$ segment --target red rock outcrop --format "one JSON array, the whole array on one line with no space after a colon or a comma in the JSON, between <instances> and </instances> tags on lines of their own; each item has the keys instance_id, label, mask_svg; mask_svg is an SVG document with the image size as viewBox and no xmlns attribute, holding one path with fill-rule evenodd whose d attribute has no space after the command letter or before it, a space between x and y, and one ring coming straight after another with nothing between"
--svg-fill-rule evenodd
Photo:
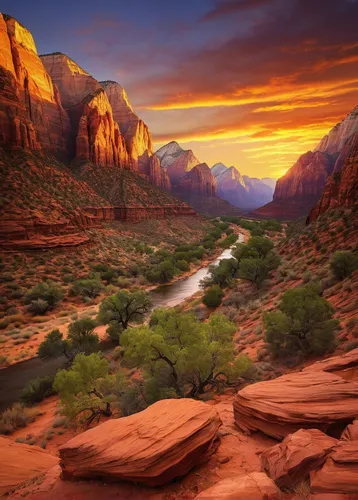
<instances>
[{"instance_id":1,"label":"red rock outcrop","mask_svg":"<svg viewBox=\"0 0 358 500\"><path fill-rule=\"evenodd\" d=\"M349 137L358 130L358 105L344 118L344 120L336 125L321 141L314 151L324 151L328 153L333 154L339 152L343 149L346 142Z\"/></svg>"},{"instance_id":2,"label":"red rock outcrop","mask_svg":"<svg viewBox=\"0 0 358 500\"><path fill-rule=\"evenodd\" d=\"M280 376L276 379L257 383L246 387L239 391L234 402L234 412L236 425L245 432L259 430L272 437L280 439L302 428L315 428L329 433L330 428L353 420L358 412L358 384L346 380L332 373L309 371Z\"/></svg>"},{"instance_id":3,"label":"red rock outcrop","mask_svg":"<svg viewBox=\"0 0 358 500\"><path fill-rule=\"evenodd\" d=\"M358 441L358 419L356 419L352 424L348 425L341 435L341 440L350 441Z\"/></svg>"},{"instance_id":4,"label":"red rock outcrop","mask_svg":"<svg viewBox=\"0 0 358 500\"><path fill-rule=\"evenodd\" d=\"M86 478L97 477L127 480L151 486L158 486L169 482L173 479L184 475L197 464L211 448L221 423L217 411L204 403L188 399L161 400L143 411L128 417L108 421L73 438L59 449L62 468L66 477L79 477Z\"/></svg>"},{"instance_id":5,"label":"red rock outcrop","mask_svg":"<svg viewBox=\"0 0 358 500\"><path fill-rule=\"evenodd\" d=\"M328 454L333 448L337 444L337 440L328 436L317 429L300 429L300 430L285 437L282 442L263 452L261 456L262 469L282 488L291 488L308 477L311 471L316 470L322 466Z\"/></svg>"},{"instance_id":6,"label":"red rock outcrop","mask_svg":"<svg viewBox=\"0 0 358 500\"><path fill-rule=\"evenodd\" d=\"M342 166L339 164L327 182L321 197L317 204L311 211L308 217L308 223L315 221L319 216L328 211L339 208L347 208L358 204L358 132L356 132L350 141L350 153L343 163L342 171L338 169Z\"/></svg>"},{"instance_id":7,"label":"red rock outcrop","mask_svg":"<svg viewBox=\"0 0 358 500\"><path fill-rule=\"evenodd\" d=\"M170 164L167 168L168 173L172 186L177 186L182 178L193 168L201 162L197 159L192 150L185 150L181 155L176 157Z\"/></svg>"},{"instance_id":8,"label":"red rock outcrop","mask_svg":"<svg viewBox=\"0 0 358 500\"><path fill-rule=\"evenodd\" d=\"M0 41L1 45L0 66L0 146L11 149L22 148L29 150L41 150L52 153L62 157L68 157L68 144L70 132L70 124L68 116L62 106L59 94L51 79L37 54L35 43L30 32L16 20L8 16L0 15Z\"/></svg>"},{"instance_id":9,"label":"red rock outcrop","mask_svg":"<svg viewBox=\"0 0 358 500\"><path fill-rule=\"evenodd\" d=\"M334 356L318 361L307 367L302 371L306 372L315 371L313 372L322 371L329 372L337 374L344 378L353 378L349 375L347 377L344 375L352 372L350 371L358 371L358 348L352 350L341 355Z\"/></svg>"},{"instance_id":10,"label":"red rock outcrop","mask_svg":"<svg viewBox=\"0 0 358 500\"><path fill-rule=\"evenodd\" d=\"M17 443L7 438L0 437L0 496L4 496L12 490L24 483L28 481L33 480L45 473L58 464L59 459L45 451L40 447Z\"/></svg>"},{"instance_id":11,"label":"red rock outcrop","mask_svg":"<svg viewBox=\"0 0 358 500\"><path fill-rule=\"evenodd\" d=\"M206 163L201 163L190 170L180 181L178 187L180 191L186 191L194 194L198 194L204 196L213 197L216 193L216 182L214 177L210 169Z\"/></svg>"},{"instance_id":12,"label":"red rock outcrop","mask_svg":"<svg viewBox=\"0 0 358 500\"><path fill-rule=\"evenodd\" d=\"M171 141L171 142L163 146L154 153L159 158L160 162L162 168L166 168L170 166L175 160L185 152L179 145L176 141Z\"/></svg>"},{"instance_id":13,"label":"red rock outcrop","mask_svg":"<svg viewBox=\"0 0 358 500\"><path fill-rule=\"evenodd\" d=\"M189 206L171 205L162 205L160 206L154 206L144 207L132 206L114 207L115 220L118 220L130 222L137 222L148 219L163 219L167 217L178 217L195 216L199 215Z\"/></svg>"},{"instance_id":14,"label":"red rock outcrop","mask_svg":"<svg viewBox=\"0 0 358 500\"><path fill-rule=\"evenodd\" d=\"M259 472L253 472L241 475L231 478L223 479L210 488L202 492L194 498L200 500L236 500L240 499L251 500L279 500L282 496L280 491L272 480L265 473Z\"/></svg>"},{"instance_id":15,"label":"red rock outcrop","mask_svg":"<svg viewBox=\"0 0 358 500\"><path fill-rule=\"evenodd\" d=\"M321 469L317 471L312 472L310 476L311 490L314 493L342 493L346 494L353 493L358 493L358 441L343 441L338 444L330 455Z\"/></svg>"}]
</instances>

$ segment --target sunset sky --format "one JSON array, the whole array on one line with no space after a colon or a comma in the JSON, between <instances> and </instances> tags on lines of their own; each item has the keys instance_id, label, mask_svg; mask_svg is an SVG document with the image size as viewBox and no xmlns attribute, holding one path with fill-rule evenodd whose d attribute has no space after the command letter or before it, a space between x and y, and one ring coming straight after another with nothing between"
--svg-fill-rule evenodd
<instances>
[{"instance_id":1,"label":"sunset sky","mask_svg":"<svg viewBox=\"0 0 358 500\"><path fill-rule=\"evenodd\" d=\"M33 33L39 53L64 52L99 80L110 79L118 81L126 89L135 110L149 125L157 148L171 140L176 140L186 149L192 148L199 159L211 165L219 161L237 167L242 174L259 177L280 177L292 165L299 155L314 147L324 135L358 103L358 0L101 0L63 0L55 2L47 0L1 0L1 10L15 17Z\"/></svg>"}]
</instances>

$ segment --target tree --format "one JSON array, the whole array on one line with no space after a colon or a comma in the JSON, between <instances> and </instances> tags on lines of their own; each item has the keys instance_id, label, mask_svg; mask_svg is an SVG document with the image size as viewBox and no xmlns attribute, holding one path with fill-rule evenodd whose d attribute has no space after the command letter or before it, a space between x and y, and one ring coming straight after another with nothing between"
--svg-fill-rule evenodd
<instances>
[{"instance_id":1,"label":"tree","mask_svg":"<svg viewBox=\"0 0 358 500\"><path fill-rule=\"evenodd\" d=\"M258 289L260 287L264 280L268 277L270 269L268 267L266 262L261 259L248 258L240 260L239 269L239 277L246 280L253 282Z\"/></svg>"},{"instance_id":2,"label":"tree","mask_svg":"<svg viewBox=\"0 0 358 500\"><path fill-rule=\"evenodd\" d=\"M217 266L213 265L209 266L210 279L211 283L216 284L223 288L230 284L237 271L238 265L236 259L233 258L229 259L225 259L221 260Z\"/></svg>"},{"instance_id":3,"label":"tree","mask_svg":"<svg viewBox=\"0 0 358 500\"><path fill-rule=\"evenodd\" d=\"M333 314L333 310L328 301L322 297L320 297L316 286L309 285L305 287L297 288L289 290L282 295L279 311L269 312L264 314L265 339L271 352L275 356L290 354L301 352L305 355L316 354L322 354L332 350L335 343L335 331L339 325L337 320L332 319Z\"/></svg>"},{"instance_id":4,"label":"tree","mask_svg":"<svg viewBox=\"0 0 358 500\"><path fill-rule=\"evenodd\" d=\"M98 347L99 341L98 335L93 332L96 326L96 322L90 318L86 318L84 319L78 320L71 323L68 328L69 333L67 339L71 349L78 352L85 352L87 353L92 352Z\"/></svg>"},{"instance_id":5,"label":"tree","mask_svg":"<svg viewBox=\"0 0 358 500\"><path fill-rule=\"evenodd\" d=\"M358 267L358 255L350 251L337 251L333 256L330 263L331 268L335 276L338 280L342 280L347 277L351 276L351 275Z\"/></svg>"},{"instance_id":6,"label":"tree","mask_svg":"<svg viewBox=\"0 0 358 500\"><path fill-rule=\"evenodd\" d=\"M212 308L218 307L221 303L224 296L224 292L222 290L218 285L215 285L208 289L203 298L203 302L207 307Z\"/></svg>"},{"instance_id":7,"label":"tree","mask_svg":"<svg viewBox=\"0 0 358 500\"><path fill-rule=\"evenodd\" d=\"M94 298L98 296L102 292L103 288L101 281L95 278L85 279L77 280L74 284L72 288L73 293L80 296L85 297Z\"/></svg>"},{"instance_id":8,"label":"tree","mask_svg":"<svg viewBox=\"0 0 358 500\"><path fill-rule=\"evenodd\" d=\"M60 370L56 375L53 386L55 390L60 396L61 407L64 414L72 419L84 413L88 426L96 417L105 416L112 416L112 411L110 398L101 392L102 385L104 381L109 375L109 366L107 360L98 353L93 353L87 356L84 354L78 354L70 370Z\"/></svg>"},{"instance_id":9,"label":"tree","mask_svg":"<svg viewBox=\"0 0 358 500\"><path fill-rule=\"evenodd\" d=\"M241 259L253 258L260 259L264 259L272 252L274 245L272 241L266 238L259 236L254 236L249 239L248 244L238 244L231 254L236 258L240 263Z\"/></svg>"},{"instance_id":10,"label":"tree","mask_svg":"<svg viewBox=\"0 0 358 500\"><path fill-rule=\"evenodd\" d=\"M43 359L51 358L55 358L64 355L68 358L70 358L70 355L68 351L69 347L67 342L63 338L63 334L57 329L55 329L48 333L43 342L39 345L38 354L39 358Z\"/></svg>"},{"instance_id":11,"label":"tree","mask_svg":"<svg viewBox=\"0 0 358 500\"><path fill-rule=\"evenodd\" d=\"M24 303L29 305L31 311L31 307L36 308L39 300L43 301L41 305L42 311L45 312L48 310L52 309L63 299L64 295L62 289L55 284L54 282L50 281L45 281L36 285L29 291L25 294L24 299ZM48 305L45 308L45 302Z\"/></svg>"},{"instance_id":12,"label":"tree","mask_svg":"<svg viewBox=\"0 0 358 500\"><path fill-rule=\"evenodd\" d=\"M151 303L149 296L145 291L139 290L131 292L126 290L122 290L113 295L106 298L101 302L97 319L100 323L112 325L114 324L118 325L118 332L126 330L131 322L140 322L145 314L150 311Z\"/></svg>"},{"instance_id":13,"label":"tree","mask_svg":"<svg viewBox=\"0 0 358 500\"><path fill-rule=\"evenodd\" d=\"M170 309L157 309L152 315L149 326L141 326L124 333L122 337L122 344L126 347L125 354L126 359L142 369L148 381L162 391L174 390L177 396L181 397L185 396L196 397L208 389L232 384L234 380L248 369L251 361L246 357L241 356L236 359L232 340L236 328L223 314L213 314L207 323L200 322L193 314L183 313ZM160 380L165 381L160 384Z\"/></svg>"}]
</instances>

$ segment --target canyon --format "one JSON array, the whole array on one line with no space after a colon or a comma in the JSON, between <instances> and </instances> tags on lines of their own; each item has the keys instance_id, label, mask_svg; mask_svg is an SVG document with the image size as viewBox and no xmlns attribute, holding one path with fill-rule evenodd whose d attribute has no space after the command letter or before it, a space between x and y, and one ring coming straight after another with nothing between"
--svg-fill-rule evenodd
<instances>
[{"instance_id":1,"label":"canyon","mask_svg":"<svg viewBox=\"0 0 358 500\"><path fill-rule=\"evenodd\" d=\"M330 185L327 189L334 190L334 183L330 180L332 173L337 179L347 159L356 146L356 134L358 130L358 106L357 106L323 138L315 149L302 155L292 167L277 182L272 202L254 211L252 215L260 217L274 217L286 219L292 219L308 215L309 211L316 205L327 185ZM353 183L353 193L358 187ZM330 197L326 190L325 198ZM341 199L342 207L345 203ZM353 175L352 180L356 183Z\"/></svg>"}]
</instances>

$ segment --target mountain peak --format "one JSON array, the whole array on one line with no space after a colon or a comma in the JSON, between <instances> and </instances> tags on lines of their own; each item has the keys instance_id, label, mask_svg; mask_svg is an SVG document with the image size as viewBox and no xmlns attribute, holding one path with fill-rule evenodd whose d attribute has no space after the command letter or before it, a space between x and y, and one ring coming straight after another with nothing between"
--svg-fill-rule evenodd
<instances>
[{"instance_id":1,"label":"mountain peak","mask_svg":"<svg viewBox=\"0 0 358 500\"><path fill-rule=\"evenodd\" d=\"M222 173L227 170L227 168L223 163L219 162L217 163L211 167L212 174L216 177Z\"/></svg>"}]
</instances>

